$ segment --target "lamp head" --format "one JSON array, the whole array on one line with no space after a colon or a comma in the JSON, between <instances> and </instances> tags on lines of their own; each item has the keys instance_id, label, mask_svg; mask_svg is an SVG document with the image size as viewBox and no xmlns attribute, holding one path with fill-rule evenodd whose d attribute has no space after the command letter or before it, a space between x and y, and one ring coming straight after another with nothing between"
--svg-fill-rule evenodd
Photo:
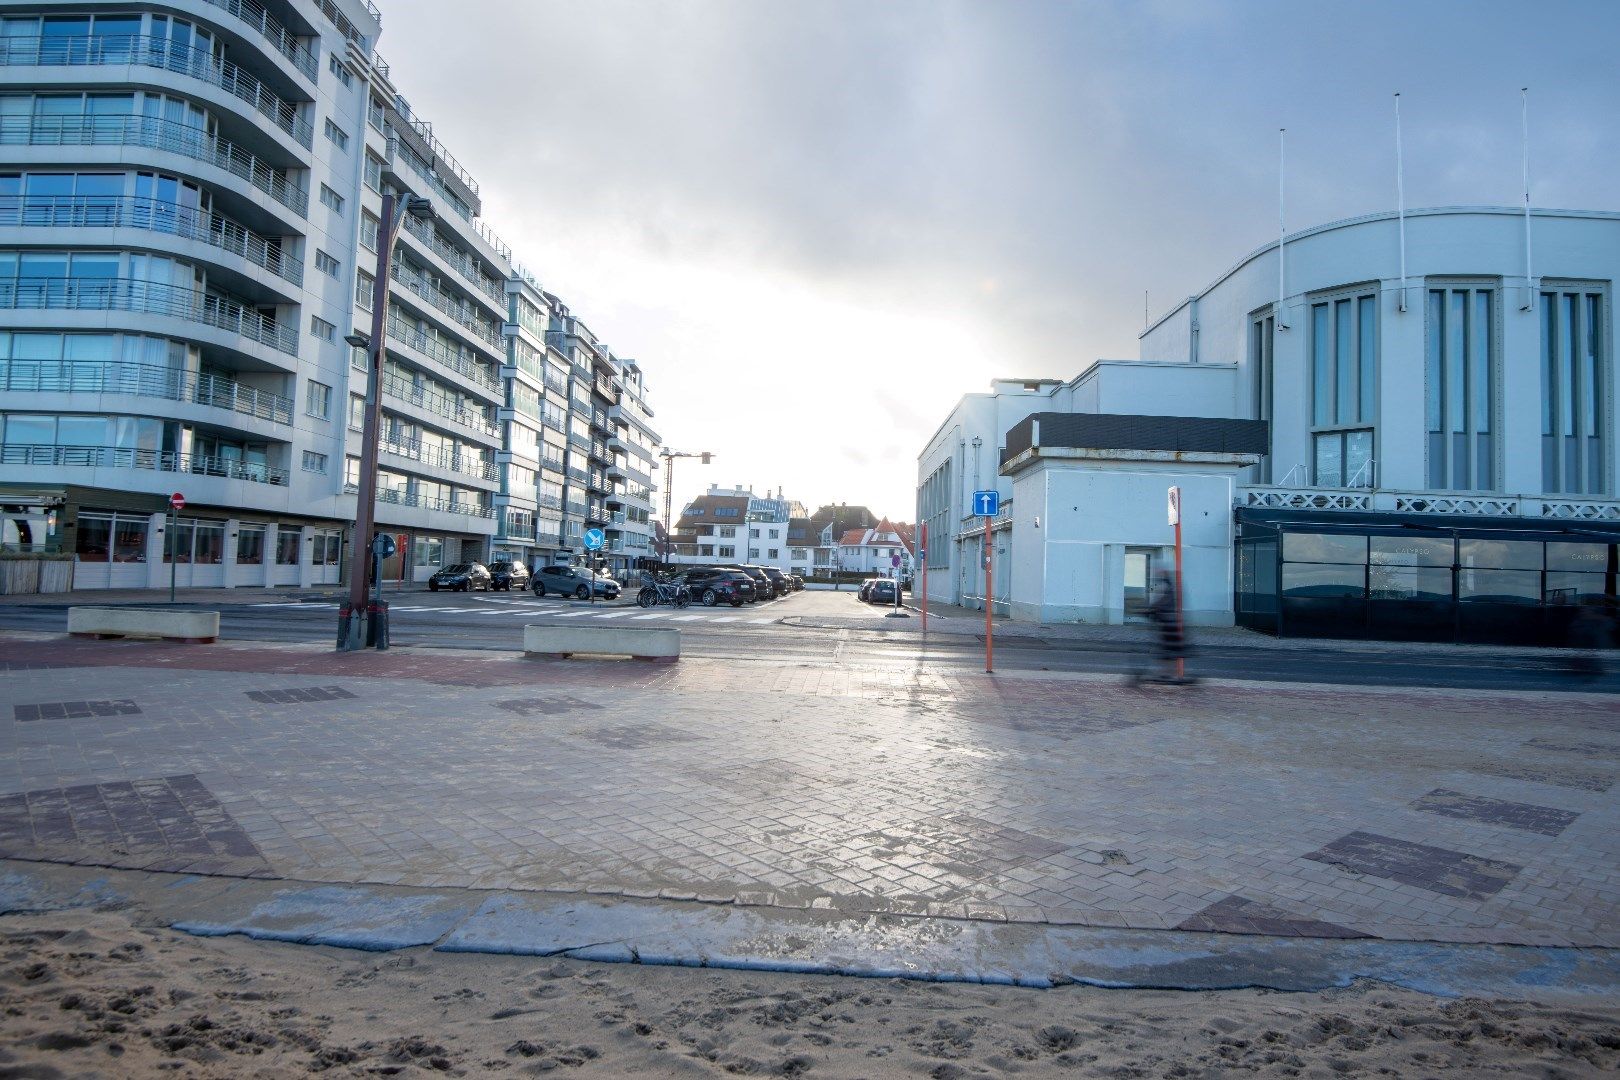
<instances>
[{"instance_id":1,"label":"lamp head","mask_svg":"<svg viewBox=\"0 0 1620 1080\"><path fill-rule=\"evenodd\" d=\"M345 343L356 348L365 349L369 349L370 344L370 340L368 335L357 330L347 335L344 338Z\"/></svg>"},{"instance_id":2,"label":"lamp head","mask_svg":"<svg viewBox=\"0 0 1620 1080\"><path fill-rule=\"evenodd\" d=\"M432 221L436 216L431 201L428 197L413 195L404 196L405 209L411 216L423 221Z\"/></svg>"}]
</instances>

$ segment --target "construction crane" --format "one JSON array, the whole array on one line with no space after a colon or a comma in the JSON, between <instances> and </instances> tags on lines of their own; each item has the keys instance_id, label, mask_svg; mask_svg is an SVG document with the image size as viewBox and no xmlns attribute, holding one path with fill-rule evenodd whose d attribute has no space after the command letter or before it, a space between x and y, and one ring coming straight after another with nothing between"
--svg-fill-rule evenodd
<instances>
[{"instance_id":1,"label":"construction crane","mask_svg":"<svg viewBox=\"0 0 1620 1080\"><path fill-rule=\"evenodd\" d=\"M659 456L664 459L664 522L666 533L663 556L663 562L669 563L674 544L674 523L671 517L673 482L673 463L676 458L700 458L702 464L710 464L712 456L712 452L677 452L666 446L660 452Z\"/></svg>"}]
</instances>

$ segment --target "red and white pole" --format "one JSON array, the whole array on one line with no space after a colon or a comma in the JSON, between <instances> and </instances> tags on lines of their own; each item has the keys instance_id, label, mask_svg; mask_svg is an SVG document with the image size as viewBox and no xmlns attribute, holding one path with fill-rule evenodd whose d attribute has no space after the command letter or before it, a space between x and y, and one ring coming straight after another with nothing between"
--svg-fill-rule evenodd
<instances>
[{"instance_id":1,"label":"red and white pole","mask_svg":"<svg viewBox=\"0 0 1620 1080\"><path fill-rule=\"evenodd\" d=\"M1184 600L1183 589L1182 528L1179 512L1174 527L1175 600L1176 604L1176 615L1179 639L1183 642L1182 651L1185 652ZM1185 678L1185 664L1184 655L1178 655L1176 659L1176 676L1177 680Z\"/></svg>"}]
</instances>

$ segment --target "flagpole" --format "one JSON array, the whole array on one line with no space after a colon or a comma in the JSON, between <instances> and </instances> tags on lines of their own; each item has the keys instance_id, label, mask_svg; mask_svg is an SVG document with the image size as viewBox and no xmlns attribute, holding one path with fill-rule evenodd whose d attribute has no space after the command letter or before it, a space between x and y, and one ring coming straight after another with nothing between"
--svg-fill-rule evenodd
<instances>
[{"instance_id":1,"label":"flagpole","mask_svg":"<svg viewBox=\"0 0 1620 1080\"><path fill-rule=\"evenodd\" d=\"M1284 197L1285 155L1285 141L1286 129L1279 130L1279 181L1278 185L1279 207L1278 283L1276 319L1275 323L1277 330L1288 329L1284 306L1285 284L1285 250Z\"/></svg>"},{"instance_id":2,"label":"flagpole","mask_svg":"<svg viewBox=\"0 0 1620 1080\"><path fill-rule=\"evenodd\" d=\"M1407 309L1407 297L1408 281L1407 270L1404 193L1403 158L1400 107L1400 93L1396 91L1394 95L1395 103L1395 116L1398 216L1401 285L1398 310L1404 313Z\"/></svg>"},{"instance_id":3,"label":"flagpole","mask_svg":"<svg viewBox=\"0 0 1620 1080\"><path fill-rule=\"evenodd\" d=\"M1524 219L1526 274L1526 300L1522 310L1531 311L1535 309L1536 284L1532 272L1530 172L1528 113L1528 87L1521 88L1522 118L1524 208Z\"/></svg>"}]
</instances>

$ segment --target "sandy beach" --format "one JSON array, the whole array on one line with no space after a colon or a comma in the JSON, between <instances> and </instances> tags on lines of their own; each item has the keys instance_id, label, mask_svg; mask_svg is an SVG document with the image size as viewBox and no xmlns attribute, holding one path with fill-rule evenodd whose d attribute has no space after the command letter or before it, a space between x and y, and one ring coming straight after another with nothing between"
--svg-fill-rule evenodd
<instances>
[{"instance_id":1,"label":"sandy beach","mask_svg":"<svg viewBox=\"0 0 1620 1080\"><path fill-rule=\"evenodd\" d=\"M1371 983L1319 994L1113 990L1073 986L1050 990L594 963L551 958L438 954L424 949L378 953L189 935L132 924L122 913L74 913L0 917L0 1077L215 1077L488 1075L933 1077L1076 1075L1132 1077L1293 1076L1598 1076L1620 1068L1620 1008L1598 1003L1573 1005L1442 999Z\"/></svg>"}]
</instances>

